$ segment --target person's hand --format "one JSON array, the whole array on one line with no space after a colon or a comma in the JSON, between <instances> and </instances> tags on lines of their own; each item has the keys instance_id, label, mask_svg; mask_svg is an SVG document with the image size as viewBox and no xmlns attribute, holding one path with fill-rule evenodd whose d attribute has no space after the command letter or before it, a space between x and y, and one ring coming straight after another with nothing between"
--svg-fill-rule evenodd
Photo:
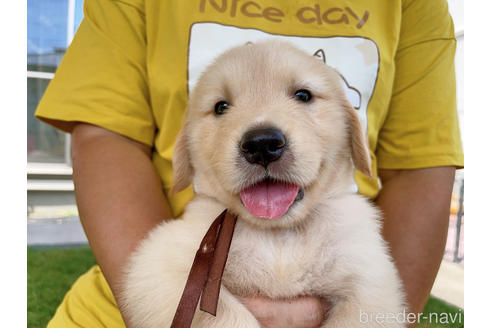
<instances>
[{"instance_id":1,"label":"person's hand","mask_svg":"<svg viewBox=\"0 0 492 328\"><path fill-rule=\"evenodd\" d=\"M248 297L240 299L242 302L259 322L262 328L315 328L319 327L325 318L325 314L329 308L328 303L316 297L303 296L292 299L284 300L274 300L264 297Z\"/></svg>"}]
</instances>

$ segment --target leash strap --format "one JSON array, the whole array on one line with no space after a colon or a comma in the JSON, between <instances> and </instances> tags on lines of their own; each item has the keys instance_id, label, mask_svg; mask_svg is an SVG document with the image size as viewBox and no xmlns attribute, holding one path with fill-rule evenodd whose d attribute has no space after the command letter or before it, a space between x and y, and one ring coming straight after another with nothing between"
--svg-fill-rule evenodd
<instances>
[{"instance_id":1,"label":"leash strap","mask_svg":"<svg viewBox=\"0 0 492 328\"><path fill-rule=\"evenodd\" d=\"M225 217L221 226L217 241L211 266L206 284L201 297L200 309L216 316L216 313L220 290L221 281L228 255L233 235L237 217L232 215L228 212L226 212Z\"/></svg>"},{"instance_id":2,"label":"leash strap","mask_svg":"<svg viewBox=\"0 0 492 328\"><path fill-rule=\"evenodd\" d=\"M196 254L181 298L172 323L170 328L190 328L200 296L201 294L201 302L200 306L201 310L205 311L215 316L219 297L221 281L231 242L237 217L233 216L225 209L213 222L204 237Z\"/></svg>"}]
</instances>

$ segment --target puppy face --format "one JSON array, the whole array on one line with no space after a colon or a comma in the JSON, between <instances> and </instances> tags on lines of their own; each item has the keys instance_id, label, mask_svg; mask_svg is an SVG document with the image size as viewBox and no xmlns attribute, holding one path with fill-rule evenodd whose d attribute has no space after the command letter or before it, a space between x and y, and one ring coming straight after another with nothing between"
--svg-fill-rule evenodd
<instances>
[{"instance_id":1,"label":"puppy face","mask_svg":"<svg viewBox=\"0 0 492 328\"><path fill-rule=\"evenodd\" d=\"M352 175L352 163L360 170L370 176L370 160L364 137L356 113L345 98L338 74L317 59L286 43L268 41L234 48L221 55L202 75L190 98L182 130L177 138L173 157L174 177L174 191L180 191L192 182L196 193L212 197L248 222L263 228L291 227L302 223L319 202L323 195L345 191Z\"/></svg>"}]
</instances>

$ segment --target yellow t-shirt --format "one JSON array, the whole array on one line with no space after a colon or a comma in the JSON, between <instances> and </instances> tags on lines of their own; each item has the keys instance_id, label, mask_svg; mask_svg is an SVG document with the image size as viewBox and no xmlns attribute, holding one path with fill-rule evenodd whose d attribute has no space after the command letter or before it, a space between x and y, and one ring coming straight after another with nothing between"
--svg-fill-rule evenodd
<instances>
[{"instance_id":1,"label":"yellow t-shirt","mask_svg":"<svg viewBox=\"0 0 492 328\"><path fill-rule=\"evenodd\" d=\"M203 69L220 53L230 47L267 38L280 38L291 42L336 68L345 80L347 96L357 111L368 136L374 173L378 168L393 169L409 169L439 166L464 166L456 109L454 65L455 40L453 26L445 0L337 1L211 0L184 1L180 0L85 0L85 16L67 52L37 109L36 117L65 131L70 131L74 121L81 121L97 125L155 147L153 159L174 214L180 215L185 205L193 196L190 188L174 196L169 194L172 178L171 161L174 140L179 130L188 95ZM92 278L76 282L49 327L73 327L86 309L81 302L70 302L70 298L85 298L77 289L94 287ZM355 177L359 192L371 198L376 197L380 188L377 177L369 178L357 171ZM94 314L101 326L116 326L103 324L115 316L105 309ZM107 288L99 288L100 295L114 301Z\"/></svg>"}]
</instances>

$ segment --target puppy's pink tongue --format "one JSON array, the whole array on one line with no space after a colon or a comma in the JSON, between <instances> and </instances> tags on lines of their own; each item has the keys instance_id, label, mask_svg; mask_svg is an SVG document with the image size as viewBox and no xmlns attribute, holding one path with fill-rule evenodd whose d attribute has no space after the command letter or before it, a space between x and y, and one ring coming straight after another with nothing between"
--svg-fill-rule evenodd
<instances>
[{"instance_id":1,"label":"puppy's pink tongue","mask_svg":"<svg viewBox=\"0 0 492 328\"><path fill-rule=\"evenodd\" d=\"M289 184L281 182L275 182L266 180L258 184L248 187L240 192L240 196L243 203L250 213L256 217L271 219L275 219L280 217L285 214L294 201L298 193L298 186L294 184Z\"/></svg>"}]
</instances>

